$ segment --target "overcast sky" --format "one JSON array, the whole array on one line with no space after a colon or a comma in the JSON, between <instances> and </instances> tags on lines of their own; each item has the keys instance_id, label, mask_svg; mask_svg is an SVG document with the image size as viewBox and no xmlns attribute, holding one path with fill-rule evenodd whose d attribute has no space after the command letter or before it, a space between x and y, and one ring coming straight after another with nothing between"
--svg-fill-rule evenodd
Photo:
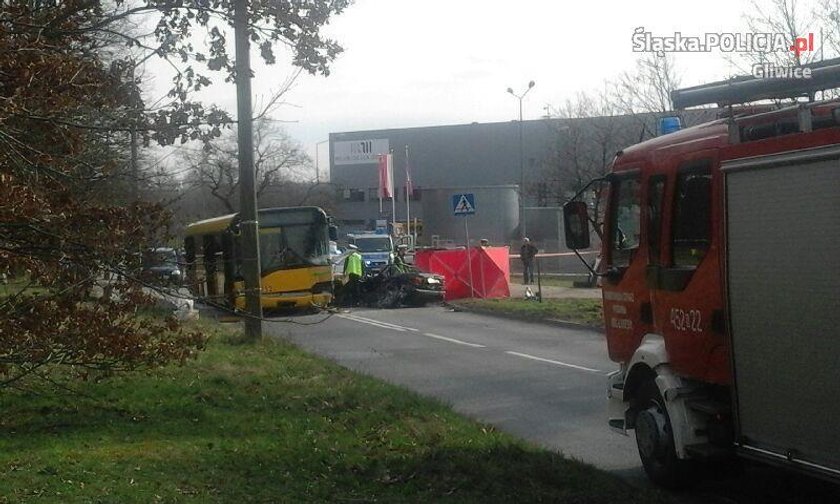
<instances>
[{"instance_id":1,"label":"overcast sky","mask_svg":"<svg viewBox=\"0 0 840 504\"><path fill-rule=\"evenodd\" d=\"M683 34L701 36L707 32L744 31L742 16L747 0L661 1L585 1L569 2L550 0L357 0L344 14L334 18L325 31L345 48L328 77L301 75L286 99L293 105L281 107L273 116L289 122L285 127L314 156L316 143L326 140L330 132L512 120L518 117L518 101L504 90L509 87L520 93L531 79L537 83L524 101L524 119L534 119L544 115L546 104L557 106L580 90L602 89L605 80L633 67L638 54L632 51L631 37L635 28L643 27L657 35ZM719 52L699 54L678 54L676 60L684 86L722 79L739 71L731 67ZM288 65L260 66L255 54L254 101L269 94L294 70ZM216 86L209 100L235 112L235 90L231 84ZM326 166L326 145L321 145L321 166Z\"/></svg>"}]
</instances>

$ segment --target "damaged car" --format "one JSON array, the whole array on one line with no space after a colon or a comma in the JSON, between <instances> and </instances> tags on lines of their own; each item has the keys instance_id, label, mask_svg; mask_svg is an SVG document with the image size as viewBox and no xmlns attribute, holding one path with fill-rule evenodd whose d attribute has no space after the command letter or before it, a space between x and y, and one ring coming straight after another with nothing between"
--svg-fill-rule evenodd
<instances>
[{"instance_id":1,"label":"damaged car","mask_svg":"<svg viewBox=\"0 0 840 504\"><path fill-rule=\"evenodd\" d=\"M401 306L421 306L431 303L436 303L444 301L445 286L443 277L436 274L423 272L412 266L398 266L392 264L385 266L382 270L364 277L361 286L362 301L365 305L382 308L395 308Z\"/></svg>"}]
</instances>

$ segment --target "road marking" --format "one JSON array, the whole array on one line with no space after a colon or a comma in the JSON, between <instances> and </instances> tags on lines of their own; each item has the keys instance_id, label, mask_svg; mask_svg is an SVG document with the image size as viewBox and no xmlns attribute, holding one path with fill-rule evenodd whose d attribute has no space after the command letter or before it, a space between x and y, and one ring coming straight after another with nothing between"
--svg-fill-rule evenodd
<instances>
[{"instance_id":1,"label":"road marking","mask_svg":"<svg viewBox=\"0 0 840 504\"><path fill-rule=\"evenodd\" d=\"M364 321L391 327L398 330L402 330L416 332L420 331L417 329L399 325L378 320L364 317L356 314L352 314L347 317L351 317L360 321Z\"/></svg>"},{"instance_id":2,"label":"road marking","mask_svg":"<svg viewBox=\"0 0 840 504\"><path fill-rule=\"evenodd\" d=\"M452 338L450 338L430 333L423 333L425 336L436 339L453 343L471 347L478 348L486 348L486 346L478 344L466 342Z\"/></svg>"},{"instance_id":3,"label":"road marking","mask_svg":"<svg viewBox=\"0 0 840 504\"><path fill-rule=\"evenodd\" d=\"M338 317L361 323L367 324L381 328L389 329L402 332L410 331L415 332L419 332L418 329L401 326L399 325L368 318L353 314L339 314ZM452 338L451 338L430 333L422 333L428 337L461 345L477 348L486 348L486 346L484 345L466 342Z\"/></svg>"},{"instance_id":4,"label":"road marking","mask_svg":"<svg viewBox=\"0 0 840 504\"><path fill-rule=\"evenodd\" d=\"M562 362L543 358L522 353L510 351L506 351L505 353L512 355L521 357L533 360L538 361L549 363L561 366L585 371L599 373L603 373L603 371L586 367Z\"/></svg>"},{"instance_id":5,"label":"road marking","mask_svg":"<svg viewBox=\"0 0 840 504\"><path fill-rule=\"evenodd\" d=\"M406 329L401 327L391 325L358 318L354 316L350 315L339 314L338 317L378 327L402 332L406 332Z\"/></svg>"}]
</instances>

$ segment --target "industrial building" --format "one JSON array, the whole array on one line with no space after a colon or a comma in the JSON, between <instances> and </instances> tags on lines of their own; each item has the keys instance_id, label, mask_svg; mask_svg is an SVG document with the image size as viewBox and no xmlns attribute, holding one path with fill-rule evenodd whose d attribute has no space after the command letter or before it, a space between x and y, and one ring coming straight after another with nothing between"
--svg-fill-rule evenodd
<instances>
[{"instance_id":1,"label":"industrial building","mask_svg":"<svg viewBox=\"0 0 840 504\"><path fill-rule=\"evenodd\" d=\"M413 189L410 200L410 216L422 222L421 244L452 242L462 244L464 239L464 218L469 219L469 232L472 243L484 238L495 244L513 244L524 234L541 242L543 250L560 250L561 224L559 220L559 207L577 188L581 177L588 173L603 172L618 150L657 134L658 114L633 115L571 119L545 118L536 120L454 125L332 133L329 137L330 161L330 183L335 187L339 200L335 216L344 232L372 228L378 219L393 220L392 207L398 223L406 220L406 172L410 173ZM393 152L395 201L380 202L378 195L378 155ZM474 193L476 213L468 217L455 217L452 210L452 194ZM683 124L696 124L714 117L715 110L682 113Z\"/></svg>"}]
</instances>

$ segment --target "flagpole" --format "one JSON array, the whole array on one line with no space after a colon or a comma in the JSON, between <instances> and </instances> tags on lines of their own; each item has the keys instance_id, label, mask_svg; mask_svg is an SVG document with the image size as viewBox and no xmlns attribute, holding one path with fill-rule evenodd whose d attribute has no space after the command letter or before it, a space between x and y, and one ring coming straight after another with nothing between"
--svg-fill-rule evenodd
<instances>
[{"instance_id":1,"label":"flagpole","mask_svg":"<svg viewBox=\"0 0 840 504\"><path fill-rule=\"evenodd\" d=\"M382 167L383 155L379 153L378 158L378 188L379 210L379 214L378 218L381 218L383 209L383 180Z\"/></svg>"},{"instance_id":2,"label":"flagpole","mask_svg":"<svg viewBox=\"0 0 840 504\"><path fill-rule=\"evenodd\" d=\"M390 191L392 204L392 227L391 234L394 235L396 231L396 225L397 221L396 212L396 199L394 189L393 164L393 150L391 150L388 161Z\"/></svg>"},{"instance_id":3,"label":"flagpole","mask_svg":"<svg viewBox=\"0 0 840 504\"><path fill-rule=\"evenodd\" d=\"M409 146L405 145L405 173L406 179L405 183L406 205L406 233L409 237L411 236L410 215L410 194L413 189L410 178L409 169ZM413 249L415 245L412 239L411 244Z\"/></svg>"}]
</instances>

